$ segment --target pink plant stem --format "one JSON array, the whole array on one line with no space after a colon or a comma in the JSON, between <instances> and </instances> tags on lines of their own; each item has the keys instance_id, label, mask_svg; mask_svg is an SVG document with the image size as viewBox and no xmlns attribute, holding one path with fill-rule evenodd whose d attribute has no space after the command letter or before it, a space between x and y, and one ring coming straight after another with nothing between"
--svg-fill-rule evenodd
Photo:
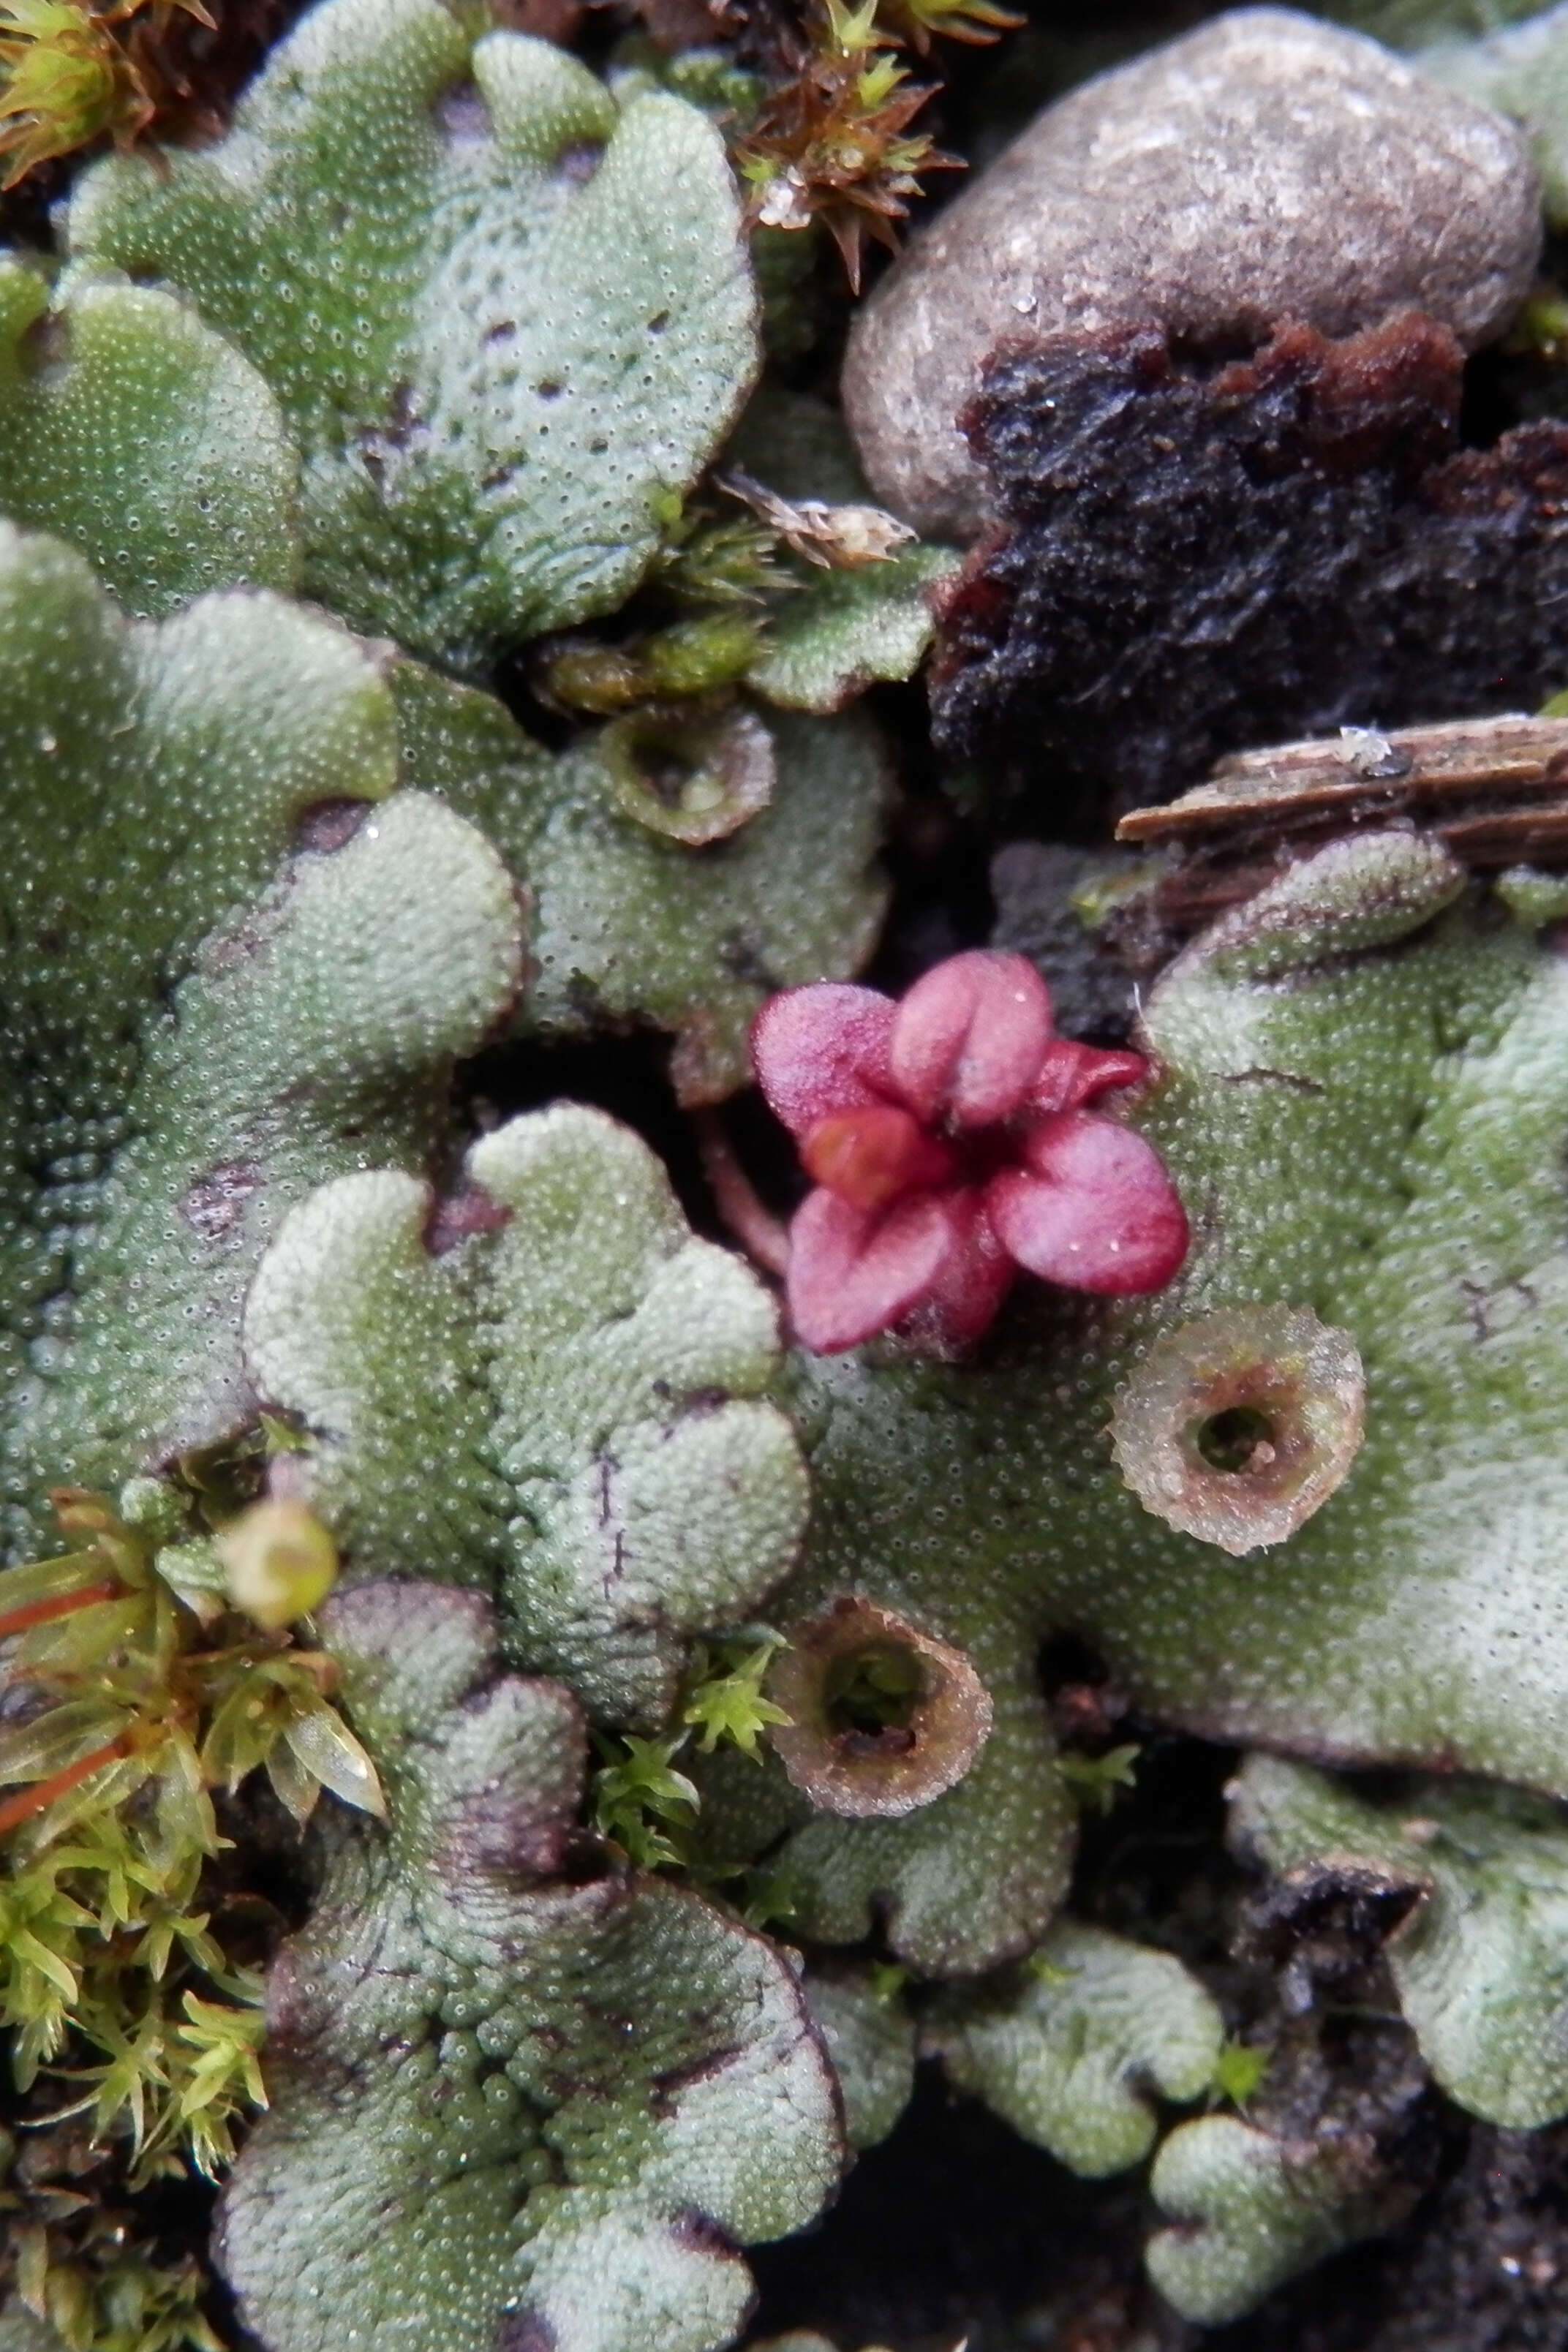
<instances>
[{"instance_id":1,"label":"pink plant stem","mask_svg":"<svg viewBox=\"0 0 1568 2352\"><path fill-rule=\"evenodd\" d=\"M722 1223L753 1261L766 1271L782 1278L786 1275L791 1255L787 1227L764 1206L736 1155L719 1110L710 1108L697 1110L694 1116L700 1160Z\"/></svg>"}]
</instances>

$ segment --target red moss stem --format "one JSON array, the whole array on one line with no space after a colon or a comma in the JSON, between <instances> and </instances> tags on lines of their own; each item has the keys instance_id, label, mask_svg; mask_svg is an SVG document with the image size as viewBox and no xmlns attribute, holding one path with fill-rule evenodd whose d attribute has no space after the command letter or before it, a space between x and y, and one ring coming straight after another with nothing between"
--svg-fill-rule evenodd
<instances>
[{"instance_id":1,"label":"red moss stem","mask_svg":"<svg viewBox=\"0 0 1568 2352\"><path fill-rule=\"evenodd\" d=\"M109 1764L124 1757L129 1751L129 1741L122 1734L77 1761L0 1803L0 1836L4 1836Z\"/></svg>"},{"instance_id":2,"label":"red moss stem","mask_svg":"<svg viewBox=\"0 0 1568 2352\"><path fill-rule=\"evenodd\" d=\"M110 1577L85 1587L16 1608L0 1617L0 1640L6 1639L37 1625L52 1622L95 1603L119 1597L124 1588L116 1578Z\"/></svg>"}]
</instances>

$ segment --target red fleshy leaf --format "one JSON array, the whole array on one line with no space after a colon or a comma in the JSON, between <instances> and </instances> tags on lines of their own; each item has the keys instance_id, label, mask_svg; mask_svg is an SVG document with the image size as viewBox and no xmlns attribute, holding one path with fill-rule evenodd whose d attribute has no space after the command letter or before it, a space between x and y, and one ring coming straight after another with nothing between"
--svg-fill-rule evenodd
<instances>
[{"instance_id":1,"label":"red fleshy leaf","mask_svg":"<svg viewBox=\"0 0 1568 2352\"><path fill-rule=\"evenodd\" d=\"M1098 1049L1074 1040L1052 1038L1028 1097L1027 1109L1045 1115L1081 1108L1107 1090L1141 1082L1148 1071L1147 1058L1132 1051Z\"/></svg>"},{"instance_id":2,"label":"red fleshy leaf","mask_svg":"<svg viewBox=\"0 0 1568 2352\"><path fill-rule=\"evenodd\" d=\"M889 1100L894 1093L888 1055L896 1006L879 992L846 983L816 983L784 992L766 1002L751 1032L752 1062L763 1094L778 1117L798 1139L826 1116Z\"/></svg>"},{"instance_id":3,"label":"red fleshy leaf","mask_svg":"<svg viewBox=\"0 0 1568 2352\"><path fill-rule=\"evenodd\" d=\"M907 993L897 1007L890 1046L891 1073L897 1092L927 1124L943 1118L970 1129L999 1121L1018 1108L1037 1076L1050 1037L1049 993L1035 967L1021 956L975 950L949 959L927 972Z\"/></svg>"},{"instance_id":4,"label":"red fleshy leaf","mask_svg":"<svg viewBox=\"0 0 1568 2352\"><path fill-rule=\"evenodd\" d=\"M1077 1110L1045 1118L1023 1139L1024 1169L998 1173L986 1187L987 1208L1002 1244L1027 1272L1066 1286L1110 1296L1157 1289L1173 1277L1185 1255L1189 1232L1184 1213L1159 1155L1140 1135L1096 1114Z\"/></svg>"},{"instance_id":5,"label":"red fleshy leaf","mask_svg":"<svg viewBox=\"0 0 1568 2352\"><path fill-rule=\"evenodd\" d=\"M952 1243L931 1279L926 1297L913 1312L911 1328L916 1339L929 1339L939 1353L957 1353L977 1341L992 1325L1014 1283L1017 1268L994 1230L981 1189L964 1186L946 1192L953 1230Z\"/></svg>"},{"instance_id":6,"label":"red fleshy leaf","mask_svg":"<svg viewBox=\"0 0 1568 2352\"><path fill-rule=\"evenodd\" d=\"M854 1207L868 1211L880 1210L902 1193L944 1184L953 1174L953 1155L942 1142L927 1134L909 1111L890 1103L875 1103L860 1108L834 1113L812 1125L800 1145L800 1157L807 1174Z\"/></svg>"},{"instance_id":7,"label":"red fleshy leaf","mask_svg":"<svg viewBox=\"0 0 1568 2352\"><path fill-rule=\"evenodd\" d=\"M841 1352L891 1327L921 1302L954 1242L954 1230L947 1195L935 1192L906 1194L882 1213L858 1211L822 1187L809 1193L792 1221L787 1294L790 1317L800 1342L817 1354Z\"/></svg>"}]
</instances>

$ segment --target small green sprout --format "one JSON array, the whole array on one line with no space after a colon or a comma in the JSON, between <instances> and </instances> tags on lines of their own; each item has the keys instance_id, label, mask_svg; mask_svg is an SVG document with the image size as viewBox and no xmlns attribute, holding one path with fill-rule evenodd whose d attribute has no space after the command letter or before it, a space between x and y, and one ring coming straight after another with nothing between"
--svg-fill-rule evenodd
<instances>
[{"instance_id":1,"label":"small green sprout","mask_svg":"<svg viewBox=\"0 0 1568 2352\"><path fill-rule=\"evenodd\" d=\"M654 508L664 539L643 593L651 625L610 639L571 632L545 639L536 648L531 667L536 689L546 702L570 713L610 718L646 706L720 697L748 675L766 649L769 608L801 584L780 562L780 535L751 516L719 520L668 492Z\"/></svg>"},{"instance_id":2,"label":"small green sprout","mask_svg":"<svg viewBox=\"0 0 1568 2352\"><path fill-rule=\"evenodd\" d=\"M96 2285L96 2300L101 2317L90 2336L66 2341L94 2352L224 2352L223 2341L204 2317L198 2304L207 2284L195 2262L188 2260L171 2268L129 2256L109 2269Z\"/></svg>"},{"instance_id":3,"label":"small green sprout","mask_svg":"<svg viewBox=\"0 0 1568 2352\"><path fill-rule=\"evenodd\" d=\"M684 1849L665 1832L689 1830L700 1806L700 1794L689 1778L673 1769L671 1759L686 1740L684 1732L669 1739L644 1738L631 1735L596 1739L605 1764L594 1777L592 1804L595 1826L600 1834L623 1848L634 1866L652 1870L679 1865L686 1859Z\"/></svg>"},{"instance_id":4,"label":"small green sprout","mask_svg":"<svg viewBox=\"0 0 1568 2352\"><path fill-rule=\"evenodd\" d=\"M1084 1811L1109 1816L1118 1801L1121 1790L1135 1786L1136 1762L1142 1752L1138 1744L1123 1744L1093 1758L1068 1751L1058 1755L1058 1766Z\"/></svg>"},{"instance_id":5,"label":"small green sprout","mask_svg":"<svg viewBox=\"0 0 1568 2352\"><path fill-rule=\"evenodd\" d=\"M1243 2112L1263 2081L1270 2063L1270 2053L1265 2048L1229 2039L1223 2044L1215 2059L1209 2104L1213 2106L1226 2100Z\"/></svg>"},{"instance_id":6,"label":"small green sprout","mask_svg":"<svg viewBox=\"0 0 1568 2352\"><path fill-rule=\"evenodd\" d=\"M702 509L682 509L669 528L651 576L658 585L681 603L701 605L764 605L773 594L792 593L799 583L780 563L780 534L752 514L714 519Z\"/></svg>"},{"instance_id":7,"label":"small green sprout","mask_svg":"<svg viewBox=\"0 0 1568 2352\"><path fill-rule=\"evenodd\" d=\"M770 1725L788 1725L792 1719L785 1710L762 1695L762 1685L776 1652L786 1645L780 1635L770 1633L726 1669L723 1659L711 1666L704 1659L701 1675L690 1693L681 1720L700 1733L697 1742L700 1753L710 1754L722 1741L732 1745L748 1756L756 1757L758 1736Z\"/></svg>"},{"instance_id":8,"label":"small green sprout","mask_svg":"<svg viewBox=\"0 0 1568 2352\"><path fill-rule=\"evenodd\" d=\"M759 1879L736 1903L749 1921L758 1901L772 1906L762 1916L785 1917L789 1906L776 1887L763 1888L758 1873L700 1868L689 1837L700 1806L700 1792L690 1778L675 1769L674 1759L692 1743L707 1755L724 1743L755 1759L758 1736L771 1724L789 1722L785 1712L762 1696L761 1685L773 1655L786 1644L776 1632L748 1634L697 1648L678 1731L660 1738L595 1735L603 1763L592 1780L591 1814L596 1831L622 1848L635 1866L653 1870L678 1868L694 1872L705 1884L718 1885L729 1878Z\"/></svg>"},{"instance_id":9,"label":"small green sprout","mask_svg":"<svg viewBox=\"0 0 1568 2352\"><path fill-rule=\"evenodd\" d=\"M179 1993L165 1986L153 1990L134 2014L125 1990L107 1965L100 1969L96 1987L79 1999L70 2021L77 2033L105 2054L98 2064L49 2071L89 2086L82 2096L50 2118L56 2124L78 2114L90 2114L93 2141L106 2145L117 2133L129 2142L128 2182L133 2191L178 2167L172 2158L183 2146L199 2172L215 2180L234 2161L236 2123L268 2104L258 2059L265 2031L262 1978L254 1971L209 1969L233 1999L223 2002L205 2000L188 1987Z\"/></svg>"},{"instance_id":10,"label":"small green sprout","mask_svg":"<svg viewBox=\"0 0 1568 2352\"><path fill-rule=\"evenodd\" d=\"M306 1432L279 1417L262 1411L258 1414L258 1425L264 1450L268 1459L286 1454L309 1454L316 1451L316 1441Z\"/></svg>"},{"instance_id":11,"label":"small green sprout","mask_svg":"<svg viewBox=\"0 0 1568 2352\"><path fill-rule=\"evenodd\" d=\"M1542 283L1515 318L1502 347L1507 353L1537 357L1559 365L1568 354L1568 300L1559 288Z\"/></svg>"},{"instance_id":12,"label":"small green sprout","mask_svg":"<svg viewBox=\"0 0 1568 2352\"><path fill-rule=\"evenodd\" d=\"M265 2031L263 1981L258 1977L238 1980L246 2006L204 2001L189 1990L182 1997L185 2021L174 2029L182 2061L176 2113L189 2136L194 2159L202 2172L214 2179L234 2161L231 2121L237 2114L268 2105L259 2059Z\"/></svg>"},{"instance_id":13,"label":"small green sprout","mask_svg":"<svg viewBox=\"0 0 1568 2352\"><path fill-rule=\"evenodd\" d=\"M60 2233L32 2223L17 2232L15 2287L22 2304L54 2331L68 2352L225 2352L225 2347L202 2313L200 2304L208 2284L197 2263L188 2257L172 2264L157 2263L149 2248L92 2244L86 2259L61 2249Z\"/></svg>"}]
</instances>

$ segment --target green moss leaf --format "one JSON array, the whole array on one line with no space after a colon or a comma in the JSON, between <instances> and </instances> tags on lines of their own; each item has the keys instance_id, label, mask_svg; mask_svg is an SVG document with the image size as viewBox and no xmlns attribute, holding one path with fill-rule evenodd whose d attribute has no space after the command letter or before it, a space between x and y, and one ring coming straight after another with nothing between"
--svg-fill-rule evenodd
<instances>
[{"instance_id":1,"label":"green moss leaf","mask_svg":"<svg viewBox=\"0 0 1568 2352\"><path fill-rule=\"evenodd\" d=\"M806 1481L788 1420L763 1393L777 1365L773 1301L737 1256L689 1235L659 1161L631 1131L595 1110L562 1106L518 1118L481 1140L468 1156L468 1188L433 1219L429 1189L390 1171L349 1177L324 1187L290 1216L258 1272L246 1314L247 1359L266 1398L303 1420L319 1444L287 1465L290 1481L339 1534L356 1573L397 1570L476 1583L500 1577L509 1645L518 1659L564 1675L598 1716L656 1730L673 1704L690 1635L749 1618L792 1563L805 1525ZM432 1255L445 1216L453 1245Z\"/></svg>"},{"instance_id":2,"label":"green moss leaf","mask_svg":"<svg viewBox=\"0 0 1568 2352\"><path fill-rule=\"evenodd\" d=\"M560 1685L497 1675L489 1610L477 1599L426 1586L380 1584L334 1599L324 1618L357 1722L384 1766L391 1804L390 1832L338 1817L328 1831L323 1883L309 1926L286 1947L272 1973L268 2053L271 2111L247 2144L224 2198L217 2247L247 2326L275 2352L324 2352L348 2339L474 2352L545 2343L566 2352L714 2352L741 2325L751 2284L735 2247L803 2226L831 2193L842 2162L832 2085L791 1969L765 1943L689 1892L599 1866L574 1822L584 1758L582 1717Z\"/></svg>"},{"instance_id":3,"label":"green moss leaf","mask_svg":"<svg viewBox=\"0 0 1568 2352\"><path fill-rule=\"evenodd\" d=\"M901 680L912 676L931 645L934 629L929 590L957 568L961 558L945 548L923 546L857 570L826 570L804 582L799 593L784 601L771 623L763 651L749 671L750 683L765 698L783 708L825 713L837 711L872 683Z\"/></svg>"},{"instance_id":4,"label":"green moss leaf","mask_svg":"<svg viewBox=\"0 0 1568 2352\"><path fill-rule=\"evenodd\" d=\"M889 559L857 569L820 569L800 562L795 567L796 591L775 606L763 653L750 671L751 684L767 699L784 708L826 713L838 710L870 684L911 677L929 648L934 631L930 590L958 567L961 557L950 548L914 545ZM822 401L764 383L737 427L727 458L784 499L837 506L865 504L872 498L840 414Z\"/></svg>"},{"instance_id":5,"label":"green moss leaf","mask_svg":"<svg viewBox=\"0 0 1568 2352\"><path fill-rule=\"evenodd\" d=\"M617 606L657 552L661 508L690 484L728 428L755 364L754 301L720 135L697 109L668 94L636 96L622 111L589 71L553 45L500 29L475 37L437 0L327 0L275 49L226 140L203 152L110 159L86 176L70 207L71 247L92 263L170 280L240 347L276 392L303 451L307 587L351 621L449 664L474 667L498 647Z\"/></svg>"},{"instance_id":6,"label":"green moss leaf","mask_svg":"<svg viewBox=\"0 0 1568 2352\"><path fill-rule=\"evenodd\" d=\"M0 254L0 511L17 522L48 528L79 547L131 613L161 616L205 589L244 583L289 590L300 577L299 461L274 395L241 353L169 294L117 282L80 282L52 308L47 280L18 258Z\"/></svg>"},{"instance_id":7,"label":"green moss leaf","mask_svg":"<svg viewBox=\"0 0 1568 2352\"><path fill-rule=\"evenodd\" d=\"M1087 1925L1065 1919L1051 1929L1032 1963L998 1983L944 1993L922 2026L921 2050L942 2058L954 2084L981 2097L1017 2131L1084 2177L1099 2178L1139 2163L1154 2142L1157 2123L1149 2093L1179 2102L1197 2098L1208 2088L1224 2036L1224 2023L1214 2001L1177 1959Z\"/></svg>"},{"instance_id":8,"label":"green moss leaf","mask_svg":"<svg viewBox=\"0 0 1568 2352\"><path fill-rule=\"evenodd\" d=\"M901 1977L901 1971L846 1964L828 1964L808 1970L803 1984L811 2014L837 2077L844 2105L846 2132L851 2147L860 2153L886 2139L907 2105L914 2086L917 2031L897 1984L878 1979Z\"/></svg>"},{"instance_id":9,"label":"green moss leaf","mask_svg":"<svg viewBox=\"0 0 1568 2352\"><path fill-rule=\"evenodd\" d=\"M0 748L11 847L4 881L5 1117L0 1131L5 1470L17 1542L39 1532L43 1490L60 1482L102 1487L232 1431L251 1405L238 1355L238 1310L249 1271L287 1203L365 1154L418 1166L444 1124L447 1072L502 1011L521 979L521 925L506 870L477 834L434 801L402 793L354 831L353 801L383 802L396 782L395 717L368 652L334 625L264 593L211 596L163 624L127 625L73 551L0 524ZM338 813L320 845L289 856L304 813L330 802Z\"/></svg>"},{"instance_id":10,"label":"green moss leaf","mask_svg":"<svg viewBox=\"0 0 1568 2352\"><path fill-rule=\"evenodd\" d=\"M1385 2230L1392 2217L1374 2151L1352 2136L1342 2139L1283 2139L1232 2116L1210 2116L1182 2124L1163 2143L1150 2179L1153 2197L1173 2225L1155 2233L1146 2252L1149 2272L1158 2288L1184 2316L1204 2326L1218 2326L1245 2315L1283 2283L1344 2247Z\"/></svg>"},{"instance_id":11,"label":"green moss leaf","mask_svg":"<svg viewBox=\"0 0 1568 2352\"><path fill-rule=\"evenodd\" d=\"M409 662L392 671L408 776L481 826L531 894L534 971L520 1021L552 1042L642 1024L675 1033L671 1075L685 1101L712 1102L750 1081L749 1025L770 992L800 982L854 974L872 950L886 905L886 886L875 863L889 789L882 741L868 721L852 715L833 723L782 714L765 719L775 771L770 804L723 839L699 849L664 837L626 814L616 774L595 738L555 758L528 741L493 698L451 685Z\"/></svg>"}]
</instances>

